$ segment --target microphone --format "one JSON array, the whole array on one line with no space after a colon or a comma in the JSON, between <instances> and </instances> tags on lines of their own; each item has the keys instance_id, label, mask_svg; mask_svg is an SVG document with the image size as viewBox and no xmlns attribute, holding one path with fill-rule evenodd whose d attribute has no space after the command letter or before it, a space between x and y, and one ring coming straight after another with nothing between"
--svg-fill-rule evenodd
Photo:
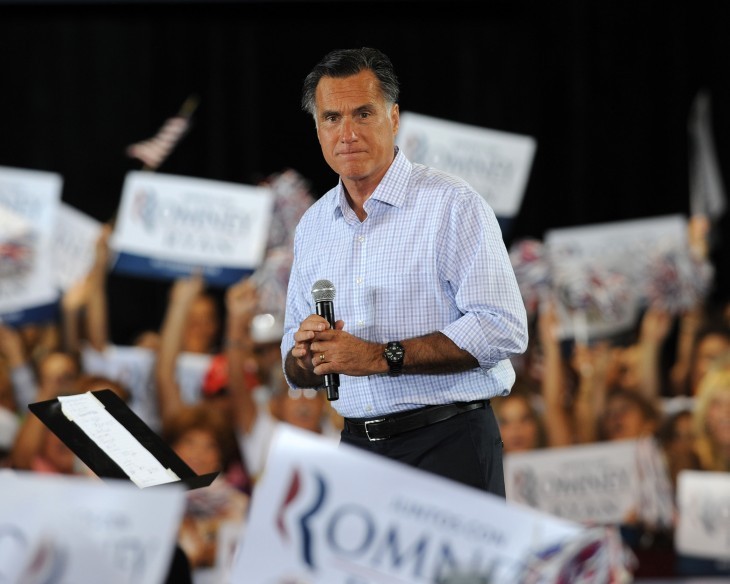
<instances>
[{"instance_id":1,"label":"microphone","mask_svg":"<svg viewBox=\"0 0 730 584\"><path fill-rule=\"evenodd\" d=\"M335 289L333 284L328 280L323 279L315 282L312 288L312 295L316 305L316 313L326 319L334 330L336 320L334 316L333 301L335 294ZM324 375L324 384L327 394L327 399L331 401L339 399L339 374L333 373Z\"/></svg>"}]
</instances>

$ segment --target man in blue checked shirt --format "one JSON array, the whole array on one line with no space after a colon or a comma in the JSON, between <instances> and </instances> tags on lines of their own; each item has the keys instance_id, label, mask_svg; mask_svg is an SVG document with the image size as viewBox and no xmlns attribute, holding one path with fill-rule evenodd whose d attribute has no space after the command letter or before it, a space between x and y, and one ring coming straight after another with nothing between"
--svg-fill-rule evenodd
<instances>
[{"instance_id":1,"label":"man in blue checked shirt","mask_svg":"<svg viewBox=\"0 0 730 584\"><path fill-rule=\"evenodd\" d=\"M399 125L399 84L388 56L373 48L335 50L324 57L304 80L302 108L313 116L324 159L340 177L338 184L307 210L296 229L282 350L287 381L294 387L322 387L326 378L339 377L338 399L331 397L333 407L345 418L341 441L504 497L501 436L488 400L509 394L516 375L508 359L525 351L528 343L526 313L493 209L464 180L409 161L394 143ZM326 279L337 292L332 304L337 318L334 328L317 310L312 285Z\"/></svg>"}]
</instances>

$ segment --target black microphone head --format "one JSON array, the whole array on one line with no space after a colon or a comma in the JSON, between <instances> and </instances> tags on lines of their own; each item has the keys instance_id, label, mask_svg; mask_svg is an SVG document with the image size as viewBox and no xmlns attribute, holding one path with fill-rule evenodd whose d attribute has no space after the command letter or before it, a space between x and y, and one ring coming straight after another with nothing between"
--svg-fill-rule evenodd
<instances>
[{"instance_id":1,"label":"black microphone head","mask_svg":"<svg viewBox=\"0 0 730 584\"><path fill-rule=\"evenodd\" d=\"M315 302L328 301L332 301L335 296L335 286L328 280L323 279L316 281L312 287L312 295Z\"/></svg>"}]
</instances>

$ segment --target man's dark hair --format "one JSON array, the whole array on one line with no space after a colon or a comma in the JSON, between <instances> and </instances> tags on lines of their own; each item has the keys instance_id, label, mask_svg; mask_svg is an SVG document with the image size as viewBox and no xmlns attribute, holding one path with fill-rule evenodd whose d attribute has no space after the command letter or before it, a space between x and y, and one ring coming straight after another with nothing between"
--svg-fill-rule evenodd
<instances>
[{"instance_id":1,"label":"man's dark hair","mask_svg":"<svg viewBox=\"0 0 730 584\"><path fill-rule=\"evenodd\" d=\"M399 83L390 60L385 54L374 48L364 47L352 49L339 49L331 51L320 61L306 77L303 86L301 108L315 117L316 105L315 97L318 84L322 77L330 77L341 78L355 75L364 70L371 70L379 81L384 98L389 103L398 103L399 93Z\"/></svg>"}]
</instances>

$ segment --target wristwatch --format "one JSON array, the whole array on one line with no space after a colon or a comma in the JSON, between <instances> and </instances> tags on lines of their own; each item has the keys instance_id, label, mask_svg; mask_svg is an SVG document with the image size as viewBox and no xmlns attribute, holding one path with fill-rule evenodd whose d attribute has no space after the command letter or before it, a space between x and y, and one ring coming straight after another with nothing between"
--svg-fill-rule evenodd
<instances>
[{"instance_id":1,"label":"wristwatch","mask_svg":"<svg viewBox=\"0 0 730 584\"><path fill-rule=\"evenodd\" d=\"M405 350L401 343L396 341L388 342L383 354L389 366L389 375L394 377L401 374L405 355Z\"/></svg>"}]
</instances>

